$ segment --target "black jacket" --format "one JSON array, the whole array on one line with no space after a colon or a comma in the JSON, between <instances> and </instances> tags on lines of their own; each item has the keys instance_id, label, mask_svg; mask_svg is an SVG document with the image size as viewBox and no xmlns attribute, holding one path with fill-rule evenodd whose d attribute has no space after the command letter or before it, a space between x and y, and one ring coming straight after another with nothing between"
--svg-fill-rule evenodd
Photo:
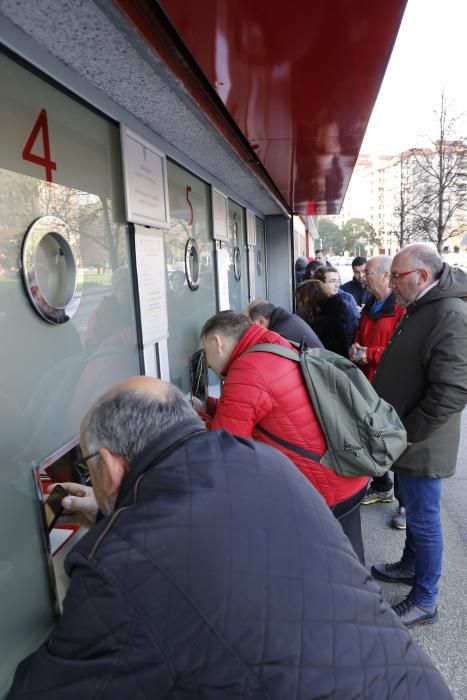
<instances>
[{"instance_id":1,"label":"black jacket","mask_svg":"<svg viewBox=\"0 0 467 700\"><path fill-rule=\"evenodd\" d=\"M370 294L366 287L359 282L352 278L351 280L342 285L341 285L340 289L346 292L351 294L354 298L358 306L362 306L366 304L369 300L371 295Z\"/></svg>"},{"instance_id":2,"label":"black jacket","mask_svg":"<svg viewBox=\"0 0 467 700\"><path fill-rule=\"evenodd\" d=\"M419 300L408 306L405 315L382 355L373 380L373 386L380 396L394 406L406 429L409 446L394 465L393 470L401 475L438 478L451 476L455 472L460 435L460 419L467 400L467 276L461 269L451 268L445 264L438 284Z\"/></svg>"},{"instance_id":3,"label":"black jacket","mask_svg":"<svg viewBox=\"0 0 467 700\"><path fill-rule=\"evenodd\" d=\"M382 598L380 588L358 561L338 523L312 486L284 456L267 445L234 437L223 431L199 432L199 422L193 418L164 434L135 460L123 482L115 513L101 521L74 547L66 562L71 581L62 617L49 642L19 667L9 700L195 700L311 700L322 698L333 700L393 700L396 696L408 700L447 699L451 697L438 672Z\"/></svg>"},{"instance_id":4,"label":"black jacket","mask_svg":"<svg viewBox=\"0 0 467 700\"><path fill-rule=\"evenodd\" d=\"M315 333L306 322L297 315L289 312L281 307L276 307L270 316L268 329L274 331L288 340L300 344L303 338L309 348L323 347L322 343Z\"/></svg>"},{"instance_id":5,"label":"black jacket","mask_svg":"<svg viewBox=\"0 0 467 700\"><path fill-rule=\"evenodd\" d=\"M349 345L346 334L348 315L347 305L340 296L337 294L328 298L323 304L318 314L307 322L319 338L326 349L341 355L347 358Z\"/></svg>"}]
</instances>

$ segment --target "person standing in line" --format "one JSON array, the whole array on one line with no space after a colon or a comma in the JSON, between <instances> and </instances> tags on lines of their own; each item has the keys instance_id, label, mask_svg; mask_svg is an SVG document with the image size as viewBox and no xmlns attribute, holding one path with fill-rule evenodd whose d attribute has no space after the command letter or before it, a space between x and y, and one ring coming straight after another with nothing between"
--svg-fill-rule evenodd
<instances>
[{"instance_id":1,"label":"person standing in line","mask_svg":"<svg viewBox=\"0 0 467 700\"><path fill-rule=\"evenodd\" d=\"M245 308L244 313L252 322L277 333L289 341L300 345L303 340L308 348L323 348L323 344L315 333L305 321L296 314L289 312L281 307L277 306L266 300L260 299L256 299Z\"/></svg>"},{"instance_id":2,"label":"person standing in line","mask_svg":"<svg viewBox=\"0 0 467 700\"><path fill-rule=\"evenodd\" d=\"M391 263L393 259L389 256L376 256L367 261L364 273L369 294L369 299L362 311L359 324L349 356L358 365L372 383L375 371L383 352L406 310L397 304L395 292L389 286ZM377 503L388 503L393 501L395 492L399 502L399 507L392 519L391 526L402 530L406 528L405 517L405 509L401 502L397 486L397 476L394 481L394 489L390 476L387 471L383 476L373 478L366 496L361 505L369 505Z\"/></svg>"},{"instance_id":3,"label":"person standing in line","mask_svg":"<svg viewBox=\"0 0 467 700\"><path fill-rule=\"evenodd\" d=\"M328 267L322 266L314 272L314 278L322 282L326 286L333 296L337 295L345 304L346 308L345 331L347 347L347 353L353 341L358 324L360 314L354 297L349 293L341 291L340 286L340 278L337 268L330 266Z\"/></svg>"},{"instance_id":4,"label":"person standing in line","mask_svg":"<svg viewBox=\"0 0 467 700\"><path fill-rule=\"evenodd\" d=\"M370 298L370 293L367 288L365 280L365 269L367 261L367 258L363 256L357 256L352 261L353 278L340 287L341 290L350 294L353 296L360 311Z\"/></svg>"},{"instance_id":5,"label":"person standing in line","mask_svg":"<svg viewBox=\"0 0 467 700\"><path fill-rule=\"evenodd\" d=\"M297 287L295 294L298 314L308 325L318 337L326 349L348 358L348 345L346 333L346 328L348 313L345 303L338 294L334 294L318 279L307 280Z\"/></svg>"},{"instance_id":6,"label":"person standing in line","mask_svg":"<svg viewBox=\"0 0 467 700\"><path fill-rule=\"evenodd\" d=\"M304 280L305 276L305 271L308 263L307 258L303 256L299 256L295 262L295 282L296 286Z\"/></svg>"},{"instance_id":7,"label":"person standing in line","mask_svg":"<svg viewBox=\"0 0 467 700\"><path fill-rule=\"evenodd\" d=\"M324 251L325 250L319 249L318 248L315 252L315 261L319 261L320 265L330 267L331 263L327 260L327 256Z\"/></svg>"},{"instance_id":8,"label":"person standing in line","mask_svg":"<svg viewBox=\"0 0 467 700\"><path fill-rule=\"evenodd\" d=\"M413 244L403 249L395 256L391 266L390 285L395 290L397 303L407 309L406 313L383 353L373 379L373 385L378 394L395 408L407 431L408 447L393 465L406 511L407 526L405 546L400 560L395 563L375 563L371 570L374 577L380 580L395 583L405 582L413 585L409 595L393 608L406 627L437 620L438 583L441 575L443 547L440 507L442 479L454 475L459 444L461 415L467 400L467 273L442 262L438 253L428 244Z\"/></svg>"},{"instance_id":9,"label":"person standing in line","mask_svg":"<svg viewBox=\"0 0 467 700\"><path fill-rule=\"evenodd\" d=\"M314 273L318 268L322 267L322 264L318 261L316 260L312 260L307 264L303 281L310 280L308 279L313 279L314 275Z\"/></svg>"}]
</instances>

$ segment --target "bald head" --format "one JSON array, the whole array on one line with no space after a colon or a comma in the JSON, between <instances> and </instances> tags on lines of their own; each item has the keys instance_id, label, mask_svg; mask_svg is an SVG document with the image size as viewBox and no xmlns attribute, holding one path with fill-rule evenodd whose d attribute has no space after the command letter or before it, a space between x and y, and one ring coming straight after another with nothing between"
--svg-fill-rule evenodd
<instances>
[{"instance_id":1,"label":"bald head","mask_svg":"<svg viewBox=\"0 0 467 700\"><path fill-rule=\"evenodd\" d=\"M174 386L157 378L145 376L134 376L114 386L98 399L102 401L106 397L111 397L123 392L132 392L136 394L143 394L148 397L152 397L156 400L165 401L172 393Z\"/></svg>"},{"instance_id":2,"label":"bald head","mask_svg":"<svg viewBox=\"0 0 467 700\"><path fill-rule=\"evenodd\" d=\"M157 439L161 434L187 419L198 421L201 427L201 421L181 391L175 386L152 377L137 376L126 380L108 390L94 403L83 419L81 426L81 441L83 450L90 454L104 447L113 454L122 456L130 463L149 443Z\"/></svg>"},{"instance_id":3,"label":"bald head","mask_svg":"<svg viewBox=\"0 0 467 700\"><path fill-rule=\"evenodd\" d=\"M394 258L391 268L392 278L390 284L395 289L397 302L400 305L406 307L413 303L427 287L440 277L443 266L442 260L434 248L426 244L413 244L401 250Z\"/></svg>"},{"instance_id":4,"label":"bald head","mask_svg":"<svg viewBox=\"0 0 467 700\"><path fill-rule=\"evenodd\" d=\"M429 283L439 278L443 265L442 260L438 252L431 245L420 243L414 243L403 248L394 258L394 265L407 264L415 268L426 270L430 279Z\"/></svg>"},{"instance_id":5,"label":"bald head","mask_svg":"<svg viewBox=\"0 0 467 700\"><path fill-rule=\"evenodd\" d=\"M264 299L256 299L249 304L245 309L243 313L253 322L266 328L268 328L271 316L275 309L275 305Z\"/></svg>"}]
</instances>

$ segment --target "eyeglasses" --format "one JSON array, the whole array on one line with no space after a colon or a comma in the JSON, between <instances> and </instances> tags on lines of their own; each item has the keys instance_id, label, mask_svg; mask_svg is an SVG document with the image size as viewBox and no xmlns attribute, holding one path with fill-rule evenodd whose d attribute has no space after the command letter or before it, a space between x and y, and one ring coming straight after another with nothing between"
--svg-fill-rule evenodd
<instances>
[{"instance_id":1,"label":"eyeglasses","mask_svg":"<svg viewBox=\"0 0 467 700\"><path fill-rule=\"evenodd\" d=\"M86 465L87 461L96 457L97 456L99 456L99 451L95 452L86 456L83 456L80 461Z\"/></svg>"},{"instance_id":2,"label":"eyeglasses","mask_svg":"<svg viewBox=\"0 0 467 700\"><path fill-rule=\"evenodd\" d=\"M406 276L414 272L421 271L418 269L415 269L400 273L390 273L389 276L390 280L393 281L397 280L398 278Z\"/></svg>"}]
</instances>

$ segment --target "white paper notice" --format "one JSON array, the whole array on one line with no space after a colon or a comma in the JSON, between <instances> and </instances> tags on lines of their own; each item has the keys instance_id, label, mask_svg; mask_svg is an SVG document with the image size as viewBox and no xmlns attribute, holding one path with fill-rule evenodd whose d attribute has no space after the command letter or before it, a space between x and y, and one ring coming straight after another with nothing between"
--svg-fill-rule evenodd
<instances>
[{"instance_id":1,"label":"white paper notice","mask_svg":"<svg viewBox=\"0 0 467 700\"><path fill-rule=\"evenodd\" d=\"M165 154L159 151L151 144L122 126L122 138L125 185L125 193L127 209L127 217L130 222L151 226L168 228L169 224L168 202L166 188Z\"/></svg>"},{"instance_id":2,"label":"white paper notice","mask_svg":"<svg viewBox=\"0 0 467 700\"><path fill-rule=\"evenodd\" d=\"M230 309L229 285L229 277L230 257L227 248L218 248L217 251L218 286L219 298L219 310L221 311Z\"/></svg>"},{"instance_id":3,"label":"white paper notice","mask_svg":"<svg viewBox=\"0 0 467 700\"><path fill-rule=\"evenodd\" d=\"M167 303L166 298L165 263L163 233L159 231L149 230L135 227L135 248L142 330L143 345L148 346L168 337Z\"/></svg>"},{"instance_id":4,"label":"white paper notice","mask_svg":"<svg viewBox=\"0 0 467 700\"><path fill-rule=\"evenodd\" d=\"M212 200L213 222L213 236L215 240L227 241L229 240L228 229L228 201L226 196L222 193L214 188L212 188Z\"/></svg>"}]
</instances>

